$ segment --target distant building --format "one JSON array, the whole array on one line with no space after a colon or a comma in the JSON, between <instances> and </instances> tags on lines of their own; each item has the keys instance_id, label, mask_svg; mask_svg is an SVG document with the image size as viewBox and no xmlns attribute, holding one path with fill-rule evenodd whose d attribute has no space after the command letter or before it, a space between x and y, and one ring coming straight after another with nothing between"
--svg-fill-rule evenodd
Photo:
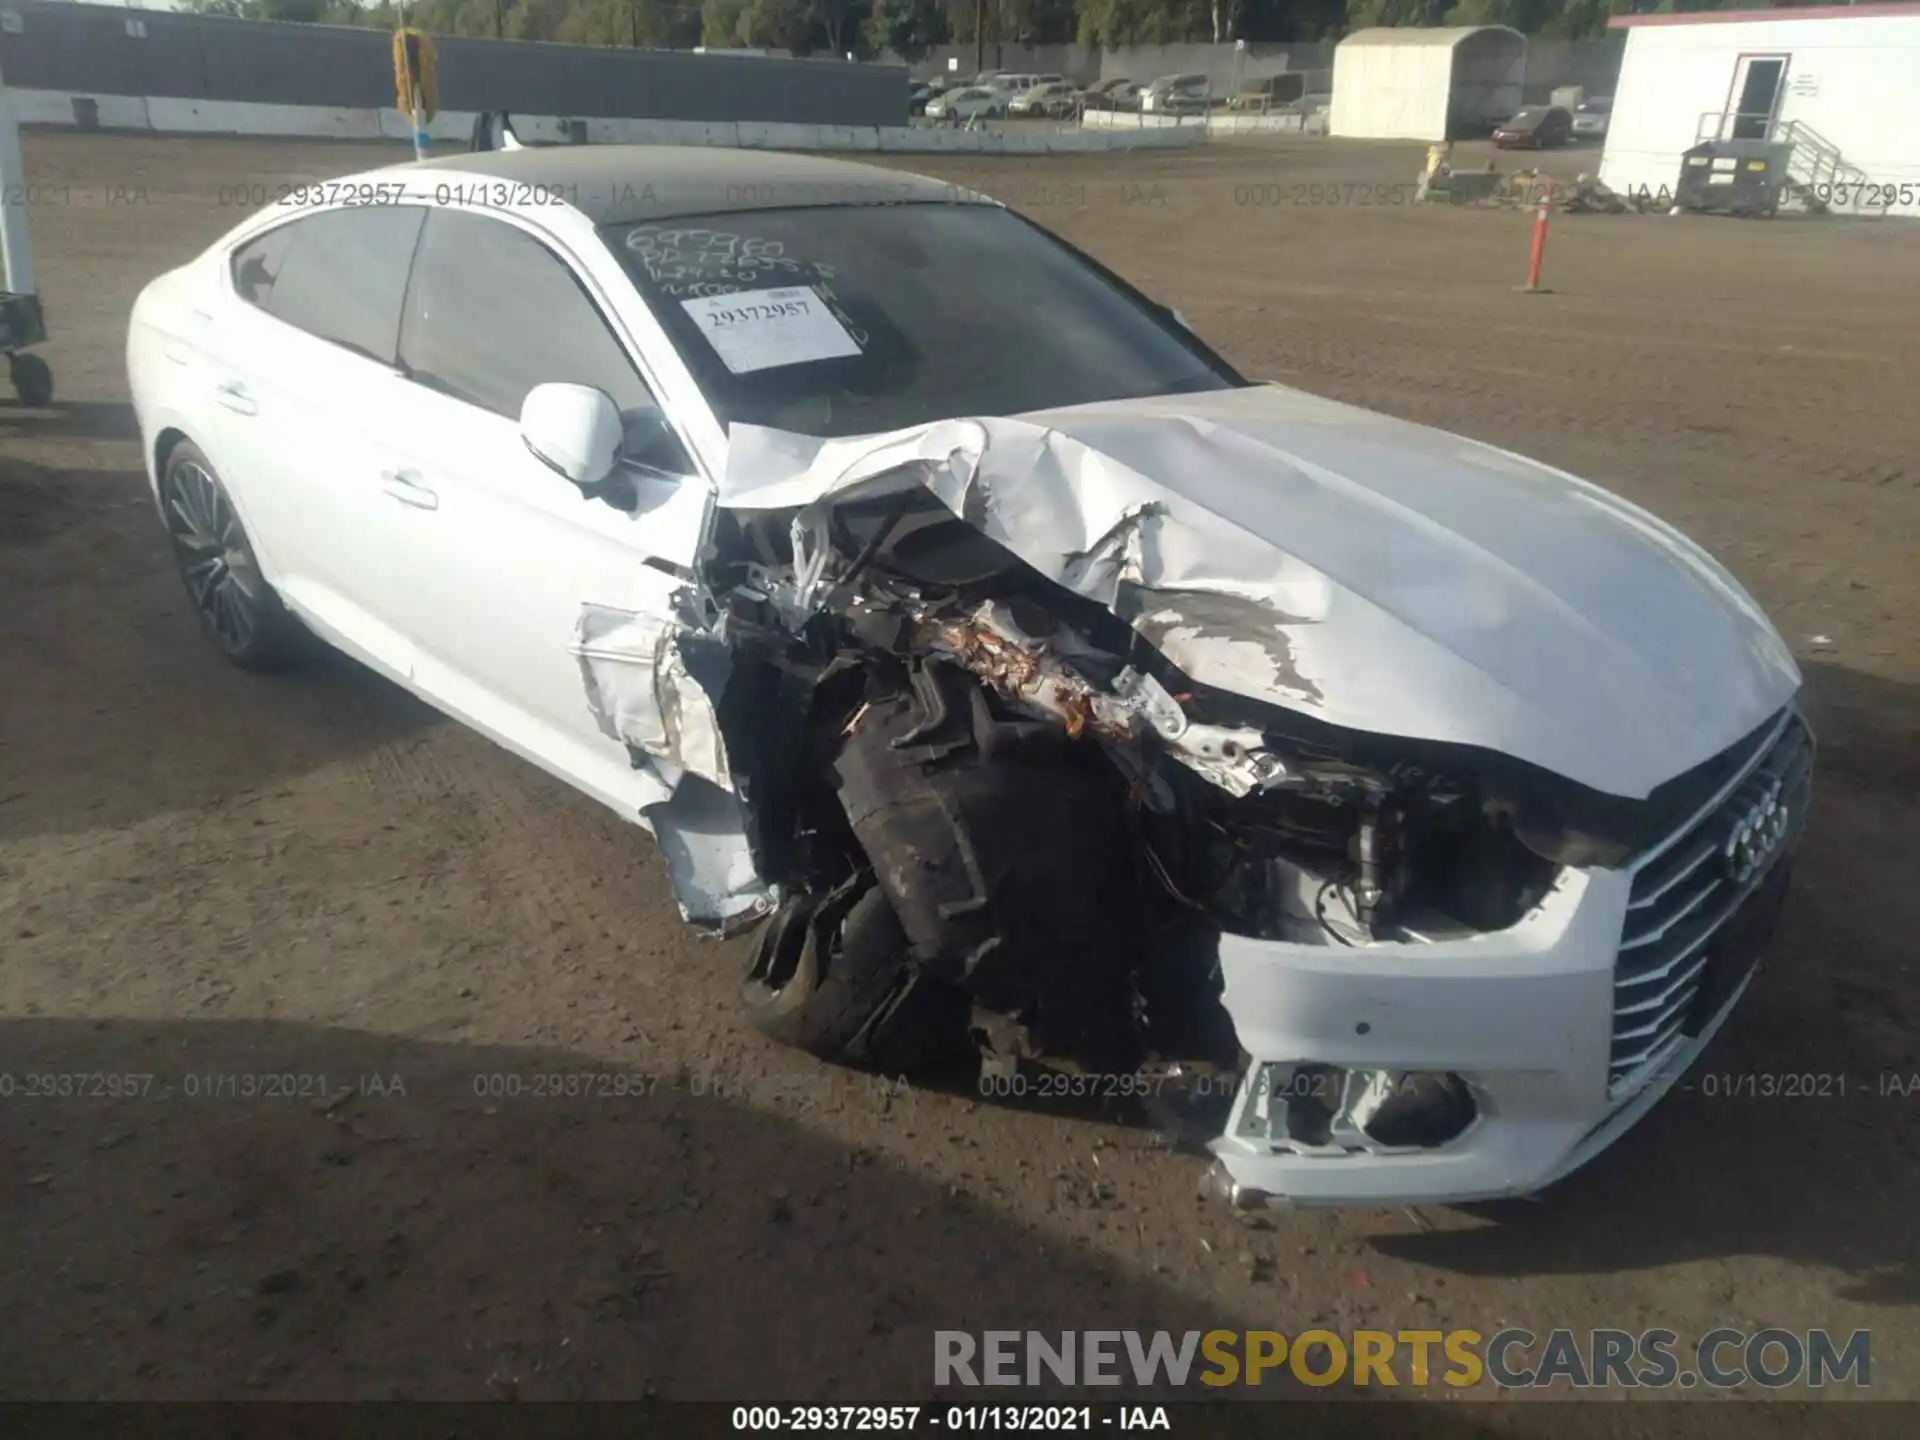
<instances>
[{"instance_id":1,"label":"distant building","mask_svg":"<svg viewBox=\"0 0 1920 1440\"><path fill-rule=\"evenodd\" d=\"M1836 212L1920 215L1920 3L1862 3L1849 6L1617 16L1609 24L1628 33L1600 171L1602 182L1622 192L1670 196L1676 191L1684 152L1703 140L1770 140L1791 147L1787 172L1796 185Z\"/></svg>"},{"instance_id":2,"label":"distant building","mask_svg":"<svg viewBox=\"0 0 1920 1440\"><path fill-rule=\"evenodd\" d=\"M1502 25L1442 28L1386 27L1358 30L1340 41L1334 52L1329 134L1345 137L1434 141L1487 132L1522 106L1528 45L1522 34Z\"/></svg>"}]
</instances>

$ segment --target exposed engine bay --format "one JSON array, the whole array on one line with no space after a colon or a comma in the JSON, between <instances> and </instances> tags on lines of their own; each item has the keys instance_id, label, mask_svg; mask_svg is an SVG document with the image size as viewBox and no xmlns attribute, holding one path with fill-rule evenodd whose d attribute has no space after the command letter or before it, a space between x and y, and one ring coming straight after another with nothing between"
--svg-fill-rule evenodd
<instances>
[{"instance_id":1,"label":"exposed engine bay","mask_svg":"<svg viewBox=\"0 0 1920 1440\"><path fill-rule=\"evenodd\" d=\"M1195 1116L1238 1193L1495 1195L1527 1184L1510 1144L1539 1175L1573 1162L1644 1056L1657 1090L1708 1023L1682 1007L1701 970L1668 965L1675 989L1615 993L1630 874L1752 779L1757 744L1781 733L1798 670L1759 608L1698 548L1616 498L1515 456L1271 386L829 440L736 424L700 573L686 575L669 619L586 609L576 647L596 715L672 798L647 811L689 920L725 930L764 919L744 1000L758 1029L819 1056L893 1072L977 1062L984 1078L1034 1064L1097 1077L1207 1075L1233 1113Z\"/></svg>"},{"instance_id":2,"label":"exposed engine bay","mask_svg":"<svg viewBox=\"0 0 1920 1440\"><path fill-rule=\"evenodd\" d=\"M719 723L732 778L750 813L754 866L780 893L754 972L769 1004L787 991L811 946L803 988L838 972L873 988L818 1036L801 1023L775 1031L837 1058L903 1068L952 1053L953 1032L968 1027L992 1064L1039 1058L1115 1075L1157 1059L1231 1068L1239 1059L1208 957L1218 931L1329 947L1506 928L1538 901L1563 861L1630 848L1631 837L1578 831L1554 807L1552 776L1492 778L1442 748L1335 733L1294 712L1198 688L1115 614L1061 589L916 488L831 508L820 552L796 554L794 512L732 517L714 587L727 606L709 629L732 653ZM895 954L867 976L868 957L845 954L854 909L869 895L883 899L899 932L882 929Z\"/></svg>"}]
</instances>

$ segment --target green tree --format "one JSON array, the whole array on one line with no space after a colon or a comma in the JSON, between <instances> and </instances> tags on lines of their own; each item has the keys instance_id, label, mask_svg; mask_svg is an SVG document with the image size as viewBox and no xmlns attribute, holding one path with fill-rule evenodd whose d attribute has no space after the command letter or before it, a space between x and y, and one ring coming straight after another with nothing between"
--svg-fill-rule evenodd
<instances>
[{"instance_id":1,"label":"green tree","mask_svg":"<svg viewBox=\"0 0 1920 1440\"><path fill-rule=\"evenodd\" d=\"M1448 7L1448 0L1351 0L1347 10L1348 28L1354 30L1378 26L1432 26L1440 23Z\"/></svg>"},{"instance_id":2,"label":"green tree","mask_svg":"<svg viewBox=\"0 0 1920 1440\"><path fill-rule=\"evenodd\" d=\"M1142 44L1163 44L1210 40L1214 23L1210 0L1080 0L1076 31L1079 42L1085 46L1106 48Z\"/></svg>"},{"instance_id":3,"label":"green tree","mask_svg":"<svg viewBox=\"0 0 1920 1440\"><path fill-rule=\"evenodd\" d=\"M865 45L874 54L890 52L911 61L918 60L934 47L947 43L953 37L946 8L939 0L873 0L866 23Z\"/></svg>"},{"instance_id":4,"label":"green tree","mask_svg":"<svg viewBox=\"0 0 1920 1440\"><path fill-rule=\"evenodd\" d=\"M353 23L356 6L349 0L183 0L178 8L187 13L248 20L314 24L325 23Z\"/></svg>"},{"instance_id":5,"label":"green tree","mask_svg":"<svg viewBox=\"0 0 1920 1440\"><path fill-rule=\"evenodd\" d=\"M785 49L798 53L804 50L811 19L807 0L705 0L701 13L701 43L710 48L758 48Z\"/></svg>"}]
</instances>

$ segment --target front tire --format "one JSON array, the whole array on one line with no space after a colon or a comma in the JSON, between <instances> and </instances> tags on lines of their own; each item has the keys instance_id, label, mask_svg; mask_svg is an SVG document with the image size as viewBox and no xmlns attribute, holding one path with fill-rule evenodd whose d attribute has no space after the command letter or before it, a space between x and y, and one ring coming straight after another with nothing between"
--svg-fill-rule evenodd
<instances>
[{"instance_id":1,"label":"front tire","mask_svg":"<svg viewBox=\"0 0 1920 1440\"><path fill-rule=\"evenodd\" d=\"M871 872L863 872L824 897L798 897L781 910L763 930L741 997L750 1023L769 1038L830 1062L889 1073L924 1072L950 1065L971 1052L967 1002L959 992L925 978L912 963L907 936Z\"/></svg>"},{"instance_id":2,"label":"front tire","mask_svg":"<svg viewBox=\"0 0 1920 1440\"><path fill-rule=\"evenodd\" d=\"M159 483L160 506L182 582L203 628L219 650L236 665L253 670L279 669L299 656L303 634L265 578L255 552L227 492L202 450L184 440L170 452Z\"/></svg>"}]
</instances>

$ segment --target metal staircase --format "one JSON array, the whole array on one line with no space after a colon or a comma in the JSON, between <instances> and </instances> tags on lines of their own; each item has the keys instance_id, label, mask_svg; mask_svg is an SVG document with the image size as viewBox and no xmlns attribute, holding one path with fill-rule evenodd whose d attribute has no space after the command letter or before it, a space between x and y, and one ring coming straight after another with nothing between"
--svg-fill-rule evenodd
<instances>
[{"instance_id":1,"label":"metal staircase","mask_svg":"<svg viewBox=\"0 0 1920 1440\"><path fill-rule=\"evenodd\" d=\"M1883 217L1891 201L1881 201L1872 207L1851 202L1854 195L1867 202L1882 192L1863 170L1847 161L1835 145L1801 120L1789 120L1774 127L1774 142L1791 146L1787 166L1788 180L1782 191L1812 213L1827 213L1838 207Z\"/></svg>"}]
</instances>

